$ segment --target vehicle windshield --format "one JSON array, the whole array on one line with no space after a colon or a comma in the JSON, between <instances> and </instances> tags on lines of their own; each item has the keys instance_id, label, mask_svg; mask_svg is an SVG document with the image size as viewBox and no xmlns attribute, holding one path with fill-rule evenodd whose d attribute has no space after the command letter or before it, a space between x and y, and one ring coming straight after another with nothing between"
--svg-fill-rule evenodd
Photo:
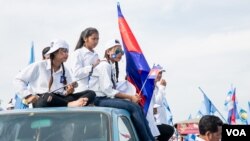
<instances>
[{"instance_id":1,"label":"vehicle windshield","mask_svg":"<svg viewBox=\"0 0 250 141\"><path fill-rule=\"evenodd\" d=\"M18 114L4 115L0 115L0 140L3 141L84 141L109 141L109 129L108 131L109 126L109 122L108 117L106 114L94 112L61 112L59 113L34 113Z\"/></svg>"}]
</instances>

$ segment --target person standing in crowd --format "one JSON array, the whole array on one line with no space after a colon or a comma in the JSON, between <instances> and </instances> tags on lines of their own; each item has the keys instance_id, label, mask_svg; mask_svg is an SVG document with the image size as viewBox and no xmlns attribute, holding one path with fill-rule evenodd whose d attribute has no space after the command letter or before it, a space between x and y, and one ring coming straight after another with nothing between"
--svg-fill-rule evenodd
<instances>
[{"instance_id":1,"label":"person standing in crowd","mask_svg":"<svg viewBox=\"0 0 250 141\"><path fill-rule=\"evenodd\" d=\"M76 88L76 92L87 90L89 89L89 85L91 85L90 78L92 74L94 67L99 64L99 59L98 55L94 50L94 49L97 45L99 40L99 33L97 29L92 27L87 27L81 34L79 40L71 57L72 61L72 69L71 67L73 77L74 79L79 80L78 83L78 87Z\"/></svg>"},{"instance_id":2,"label":"person standing in crowd","mask_svg":"<svg viewBox=\"0 0 250 141\"><path fill-rule=\"evenodd\" d=\"M147 118L150 124L151 131L156 134L157 134L157 130L155 129L154 129L156 124L160 134L157 138L158 141L166 141L170 139L174 133L174 127L168 125L167 120L167 112L164 105L163 99L165 98L166 94L165 90L167 84L165 79L162 79L162 73L166 71L159 65L158 65L156 69L158 70L158 73L156 74L155 83L155 87L153 93L153 94L149 108L148 115L151 114L151 118L150 116L147 116Z\"/></svg>"},{"instance_id":3,"label":"person standing in crowd","mask_svg":"<svg viewBox=\"0 0 250 141\"><path fill-rule=\"evenodd\" d=\"M45 54L50 56L50 59L42 60L43 61L33 63L29 65L24 69L15 77L14 84L19 96L23 101L23 103L28 104L32 103L34 107L58 107L63 106L74 107L78 107L85 106L93 102L95 96L95 92L90 90L77 93L73 94L74 90L74 83L73 83L68 69L64 67L64 63L68 58L68 51L69 45L63 40L53 40L51 43L50 50Z\"/></svg>"},{"instance_id":4,"label":"person standing in crowd","mask_svg":"<svg viewBox=\"0 0 250 141\"><path fill-rule=\"evenodd\" d=\"M114 63L118 63L121 59L124 54L123 50L121 49L121 45L119 41L117 40L111 40L106 44L105 49L105 51L104 60L101 60L94 70L93 74L91 78L92 85L91 85L90 89L95 91L97 95L94 104L97 106L110 107L124 109L130 112L131 118L141 141L150 141L155 140L149 128L148 123L142 109L137 103L138 103L140 99L139 95L135 95L137 94L131 95L122 93L116 89L116 84L118 77L117 73L118 71L118 64L114 69Z\"/></svg>"},{"instance_id":5,"label":"person standing in crowd","mask_svg":"<svg viewBox=\"0 0 250 141\"><path fill-rule=\"evenodd\" d=\"M219 117L212 115L204 115L200 120L198 125L199 127L199 131L200 135L194 139L197 141L220 141L222 136L222 127L223 123L221 119Z\"/></svg>"}]
</instances>

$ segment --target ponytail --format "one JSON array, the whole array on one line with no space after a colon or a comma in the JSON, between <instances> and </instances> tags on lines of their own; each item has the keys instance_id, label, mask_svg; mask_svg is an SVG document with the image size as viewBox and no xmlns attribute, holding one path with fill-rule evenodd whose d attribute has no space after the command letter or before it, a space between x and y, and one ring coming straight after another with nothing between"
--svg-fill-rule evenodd
<instances>
[{"instance_id":1,"label":"ponytail","mask_svg":"<svg viewBox=\"0 0 250 141\"><path fill-rule=\"evenodd\" d=\"M86 28L83 32L82 30L80 37L76 46L75 49L76 50L84 46L85 42L85 38L86 39L90 36L95 33L99 34L99 33L97 29L92 27L90 27Z\"/></svg>"},{"instance_id":2,"label":"ponytail","mask_svg":"<svg viewBox=\"0 0 250 141\"><path fill-rule=\"evenodd\" d=\"M116 78L116 82L118 82L119 74L119 67L118 62L115 62L115 66L116 74L115 73Z\"/></svg>"},{"instance_id":3,"label":"ponytail","mask_svg":"<svg viewBox=\"0 0 250 141\"><path fill-rule=\"evenodd\" d=\"M50 92L53 81L53 61L54 55L52 54L50 54L51 68L51 75L48 86L48 91Z\"/></svg>"}]
</instances>

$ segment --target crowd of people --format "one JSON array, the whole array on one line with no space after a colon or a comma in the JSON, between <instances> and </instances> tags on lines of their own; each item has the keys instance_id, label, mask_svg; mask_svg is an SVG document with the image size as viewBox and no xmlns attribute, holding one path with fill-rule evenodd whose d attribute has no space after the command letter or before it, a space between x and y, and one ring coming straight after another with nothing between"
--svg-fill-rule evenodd
<instances>
[{"instance_id":1,"label":"crowd of people","mask_svg":"<svg viewBox=\"0 0 250 141\"><path fill-rule=\"evenodd\" d=\"M155 140L160 141L166 141L170 139L174 133L174 127L166 123L166 110L163 109L164 106L162 100L166 96L165 89L167 84L166 80L162 78L162 73L166 72L162 68L155 79L155 86L148 112L147 118L142 107L138 104L141 99L140 95L136 93L131 94L125 93L116 88L119 81L119 71L126 71L124 70L119 70L119 62L122 58L124 54L120 41L116 39L109 40L104 46L105 52L101 55L105 57L101 59L95 49L98 44L99 38L98 29L90 27L83 30L76 45L75 49L71 55L72 62L72 66L68 67L64 65L69 56L69 44L64 40L58 39L50 41L50 46L44 48L42 52L42 60L30 64L17 74L14 80L14 86L18 97L24 105L30 105L34 108L41 107L60 107L64 106L71 107L79 107L95 105L95 106L110 107L118 108L127 110L130 114L134 125L140 140L147 141L151 141ZM201 124L201 138L209 138L206 133L207 128ZM9 103L10 107L8 110L14 109L14 105L11 99Z\"/></svg>"}]
</instances>

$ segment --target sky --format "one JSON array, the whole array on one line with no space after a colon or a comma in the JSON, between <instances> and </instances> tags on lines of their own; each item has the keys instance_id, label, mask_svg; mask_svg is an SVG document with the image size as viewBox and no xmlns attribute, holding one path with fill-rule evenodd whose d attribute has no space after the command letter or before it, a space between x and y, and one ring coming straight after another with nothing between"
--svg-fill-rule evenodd
<instances>
[{"instance_id":1,"label":"sky","mask_svg":"<svg viewBox=\"0 0 250 141\"><path fill-rule=\"evenodd\" d=\"M199 109L203 98L202 94L198 88L201 87L208 97L223 115L226 119L227 113L224 107L224 103L226 96L232 85L236 88L236 96L241 107L247 110L247 102L250 101L250 60L250 41L250 0L145 0L119 0L122 12L140 46L149 65L158 64L162 65L166 70L163 76L167 81L166 96L173 115L174 123L188 118L191 113L194 118ZM1 69L0 78L0 85L1 91L0 96L3 108L15 93L14 88L12 83L15 76L19 71L28 65L30 54L31 43L34 42L36 61L41 60L41 52L43 48L49 45L50 41L56 38L66 40L70 46L69 58L75 47L80 35L81 31L88 27L94 27L98 29L100 38L99 43L95 50L103 57L104 49L102 48L107 40L115 38L121 39L118 26L117 12L116 5L118 0L73 0L75 1L64 0L0 0L0 45L2 49L0 53L0 63ZM125 75L126 58L122 57L120 75ZM66 66L71 64L67 61Z\"/></svg>"}]
</instances>

